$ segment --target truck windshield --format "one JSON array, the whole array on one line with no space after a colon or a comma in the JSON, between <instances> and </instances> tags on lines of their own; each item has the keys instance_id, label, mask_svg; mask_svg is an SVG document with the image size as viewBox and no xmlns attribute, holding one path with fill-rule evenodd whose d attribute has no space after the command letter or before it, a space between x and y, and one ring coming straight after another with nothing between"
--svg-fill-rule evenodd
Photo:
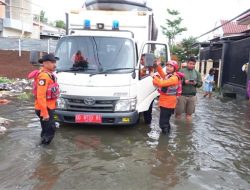
<instances>
[{"instance_id":1,"label":"truck windshield","mask_svg":"<svg viewBox=\"0 0 250 190\"><path fill-rule=\"evenodd\" d=\"M135 54L133 46L132 40L124 38L110 37L103 37L81 36L69 36L60 39L57 46L56 52L55 54L61 59L57 63L57 71L77 72L92 73L102 73L106 71L121 72L129 72L130 68L134 68L135 62Z\"/></svg>"}]
</instances>

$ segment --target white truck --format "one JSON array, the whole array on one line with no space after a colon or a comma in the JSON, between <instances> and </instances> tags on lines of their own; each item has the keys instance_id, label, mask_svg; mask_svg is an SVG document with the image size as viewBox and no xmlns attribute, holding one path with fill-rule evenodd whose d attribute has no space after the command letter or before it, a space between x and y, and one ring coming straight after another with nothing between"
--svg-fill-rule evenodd
<instances>
[{"instance_id":1,"label":"white truck","mask_svg":"<svg viewBox=\"0 0 250 190\"><path fill-rule=\"evenodd\" d=\"M146 7L145 10L136 11L92 10L84 10L76 14L69 14L68 21L68 35L61 38L58 42L55 54L61 59L57 63L57 76L60 87L61 93L60 97L57 102L57 107L56 114L58 121L66 123L80 123L110 125L132 125L138 122L140 113L144 113L145 121L150 120L153 100L159 95L152 83L152 79L147 71L146 65L152 65L150 62L145 65L140 64L141 56L146 54L152 57L161 59L163 63L169 59L169 48L165 42L159 42L155 41L157 36L153 19L153 12ZM146 72L141 75L142 67L146 68ZM82 56L77 58L76 52L80 52Z\"/></svg>"}]
</instances>

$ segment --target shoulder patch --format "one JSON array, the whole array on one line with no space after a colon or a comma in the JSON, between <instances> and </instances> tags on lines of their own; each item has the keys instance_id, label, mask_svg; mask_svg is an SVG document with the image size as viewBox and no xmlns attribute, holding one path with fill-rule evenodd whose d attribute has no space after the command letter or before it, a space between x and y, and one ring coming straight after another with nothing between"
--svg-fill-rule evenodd
<instances>
[{"instance_id":1,"label":"shoulder patch","mask_svg":"<svg viewBox=\"0 0 250 190\"><path fill-rule=\"evenodd\" d=\"M40 87L41 86L45 86L46 82L46 80L44 79L40 79L38 83Z\"/></svg>"}]
</instances>

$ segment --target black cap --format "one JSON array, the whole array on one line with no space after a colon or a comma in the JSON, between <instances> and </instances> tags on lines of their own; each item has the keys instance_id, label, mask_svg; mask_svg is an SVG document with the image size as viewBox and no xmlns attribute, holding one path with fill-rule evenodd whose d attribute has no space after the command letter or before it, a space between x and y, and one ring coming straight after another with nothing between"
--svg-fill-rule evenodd
<instances>
[{"instance_id":1,"label":"black cap","mask_svg":"<svg viewBox=\"0 0 250 190\"><path fill-rule=\"evenodd\" d=\"M55 61L59 60L59 58L54 56L54 54L51 53L47 54L43 55L43 56L40 60L39 58L39 63L42 63L46 61L57 62Z\"/></svg>"}]
</instances>

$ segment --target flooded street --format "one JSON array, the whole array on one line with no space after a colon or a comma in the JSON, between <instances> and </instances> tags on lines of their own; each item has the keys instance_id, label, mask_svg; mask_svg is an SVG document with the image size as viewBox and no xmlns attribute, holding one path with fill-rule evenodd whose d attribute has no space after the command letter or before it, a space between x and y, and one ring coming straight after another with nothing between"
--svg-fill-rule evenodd
<instances>
[{"instance_id":1,"label":"flooded street","mask_svg":"<svg viewBox=\"0 0 250 190\"><path fill-rule=\"evenodd\" d=\"M161 135L158 126L159 109L154 104L153 117L153 122L150 127L142 123L134 127L81 126L71 125L60 126L52 144L46 148L38 146L40 138L40 124L33 110L33 101L13 100L9 105L1 105L0 116L13 120L6 133L0 135L0 190L22 189L27 190L60 190L64 189L89 190L101 189L106 190L132 190L165 189L181 190L185 189L200 190L220 189L227 190L235 189L246 190L250 189L250 108L245 101L218 98L206 99L199 95L196 110L192 124L186 124L184 120L176 122L173 116L171 120L172 125L171 134L167 136Z\"/></svg>"}]
</instances>

